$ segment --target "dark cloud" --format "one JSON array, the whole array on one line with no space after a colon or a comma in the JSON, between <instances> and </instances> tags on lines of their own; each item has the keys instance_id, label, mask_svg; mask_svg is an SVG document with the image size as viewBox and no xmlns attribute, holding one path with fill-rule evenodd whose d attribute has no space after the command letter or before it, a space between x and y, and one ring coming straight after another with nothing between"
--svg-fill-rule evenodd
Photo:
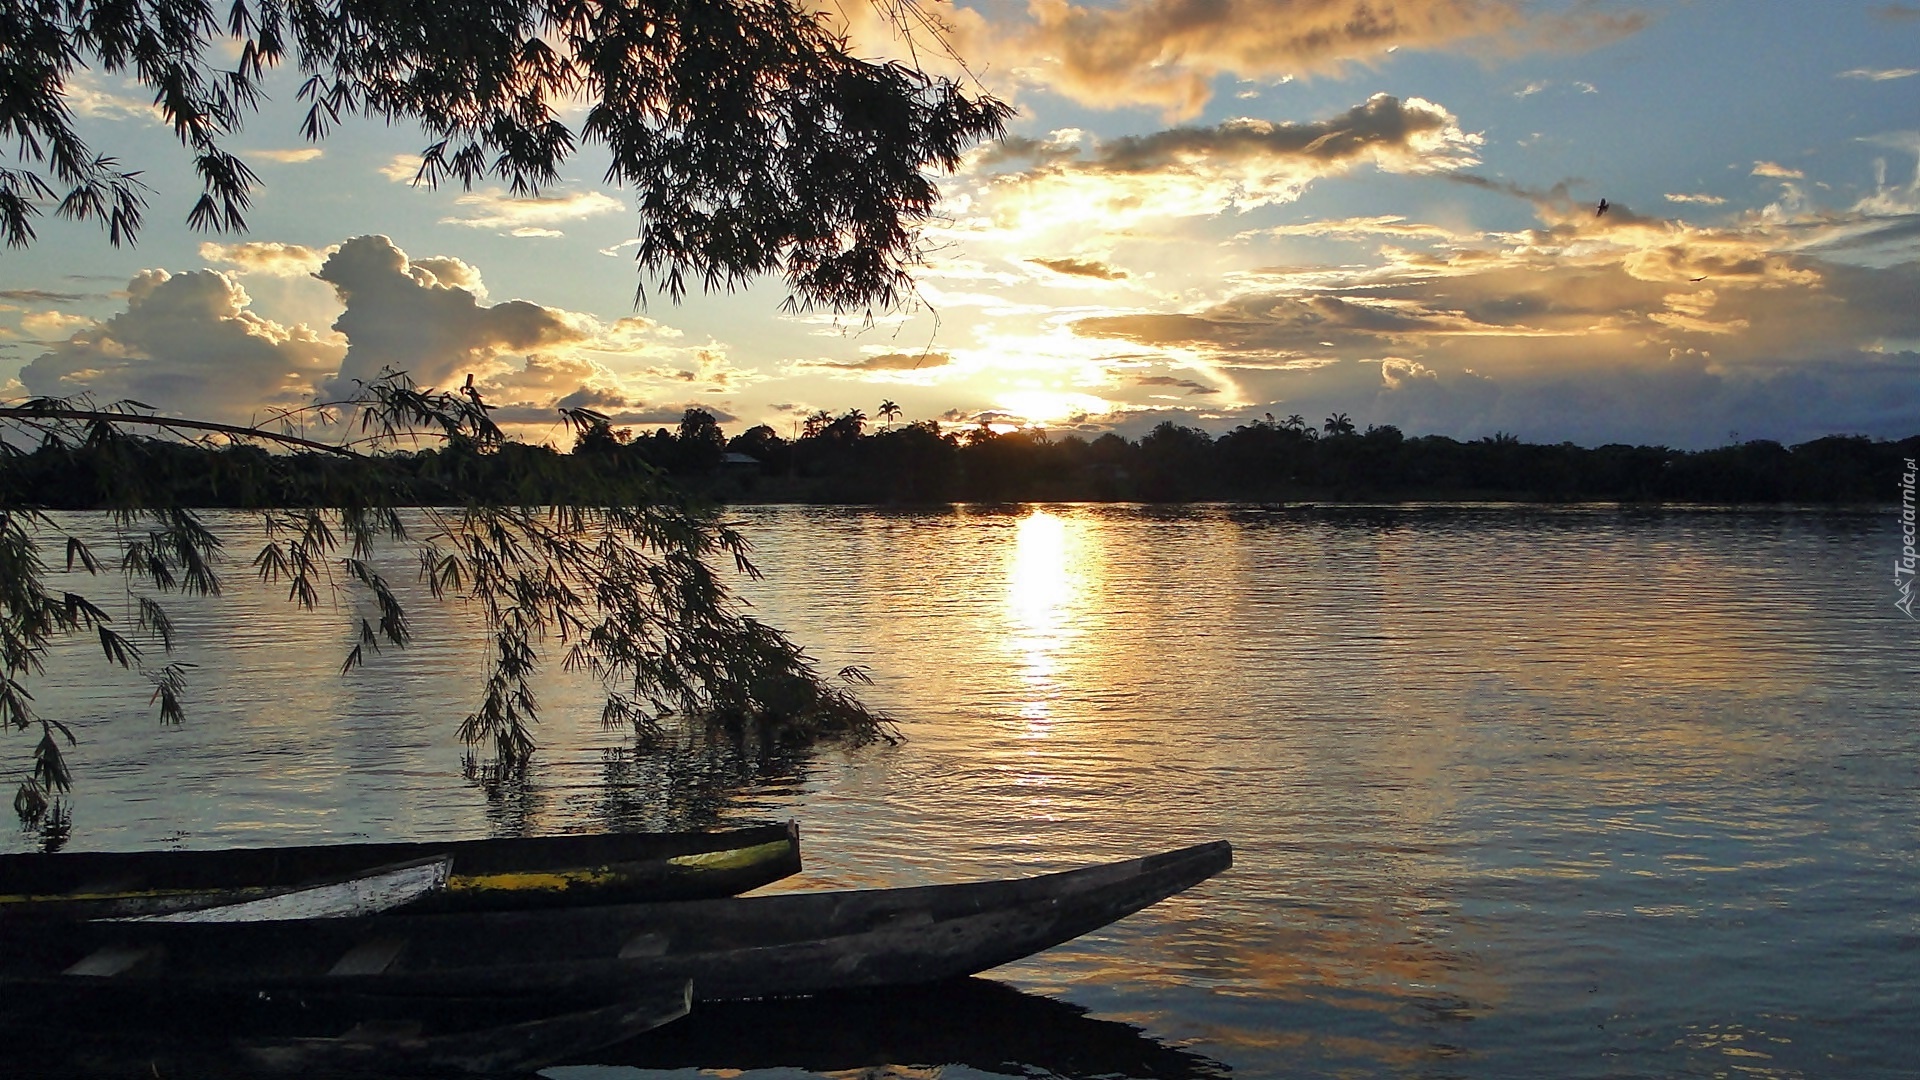
<instances>
[{"instance_id":1,"label":"dark cloud","mask_svg":"<svg viewBox=\"0 0 1920 1080\"><path fill-rule=\"evenodd\" d=\"M71 303L92 298L86 294L54 292L40 289L13 289L0 291L0 300L50 304Z\"/></svg>"},{"instance_id":2,"label":"dark cloud","mask_svg":"<svg viewBox=\"0 0 1920 1080\"><path fill-rule=\"evenodd\" d=\"M1404 102L1390 95L1380 94L1334 118L1304 123L1238 119L1210 127L1181 127L1141 136L1129 136L1103 142L1094 163L1101 171L1128 173L1151 172L1196 159L1224 162L1280 158L1303 158L1327 163L1348 161L1382 148L1400 149L1412 145L1419 136L1437 134L1453 124L1453 118L1443 108L1418 100Z\"/></svg>"},{"instance_id":3,"label":"dark cloud","mask_svg":"<svg viewBox=\"0 0 1920 1080\"><path fill-rule=\"evenodd\" d=\"M1355 162L1364 157L1404 158L1412 165L1427 145L1459 136L1455 118L1442 107L1419 99L1402 100L1387 94L1379 94L1337 116L1310 122L1280 122L1242 118L1210 126L1183 126L1139 136L1127 136L1099 143L1089 158L1059 152L1052 144L1033 143L1005 149L998 161L1029 160L1041 171L1060 170L1109 175L1142 175L1189 167L1199 162L1217 168L1249 164L1267 166L1288 162L1307 166L1316 173Z\"/></svg>"},{"instance_id":4,"label":"dark cloud","mask_svg":"<svg viewBox=\"0 0 1920 1080\"><path fill-rule=\"evenodd\" d=\"M1013 162L1045 163L1077 157L1080 149L1071 142L1045 141L1017 135L1010 135L988 144L974 155L973 162L980 167L991 168Z\"/></svg>"},{"instance_id":5,"label":"dark cloud","mask_svg":"<svg viewBox=\"0 0 1920 1080\"><path fill-rule=\"evenodd\" d=\"M1191 379L1181 379L1171 376L1141 376L1133 380L1134 385L1148 387L1162 387L1186 389L1189 396L1219 394L1220 388L1208 386Z\"/></svg>"},{"instance_id":6,"label":"dark cloud","mask_svg":"<svg viewBox=\"0 0 1920 1080\"><path fill-rule=\"evenodd\" d=\"M1117 338L1159 346L1208 346L1234 353L1267 353L1283 360L1325 353L1327 339L1344 340L1359 334L1366 339L1459 330L1467 323L1458 313L1433 311L1397 302L1357 300L1326 294L1301 296L1256 294L1244 296L1197 314L1136 314L1090 317L1074 323L1075 332L1084 336Z\"/></svg>"},{"instance_id":7,"label":"dark cloud","mask_svg":"<svg viewBox=\"0 0 1920 1080\"><path fill-rule=\"evenodd\" d=\"M1056 259L1033 258L1027 261L1066 276L1087 277L1105 281L1122 280L1129 276L1127 272L1113 267L1103 262L1070 258Z\"/></svg>"}]
</instances>

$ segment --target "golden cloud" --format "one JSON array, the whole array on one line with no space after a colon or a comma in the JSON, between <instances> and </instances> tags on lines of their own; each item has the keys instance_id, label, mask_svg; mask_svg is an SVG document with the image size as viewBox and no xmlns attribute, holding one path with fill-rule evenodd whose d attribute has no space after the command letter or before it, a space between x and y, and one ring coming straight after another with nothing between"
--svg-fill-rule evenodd
<instances>
[{"instance_id":1,"label":"golden cloud","mask_svg":"<svg viewBox=\"0 0 1920 1080\"><path fill-rule=\"evenodd\" d=\"M1377 64L1392 49L1430 50L1470 43L1495 52L1584 49L1636 32L1646 21L1639 13L1609 14L1582 7L1567 13L1538 13L1520 0L1406 0L1388 5L1368 0L1219 0L1205 4L1181 0L1134 0L1111 7L1073 4L1067 0L1032 0L1026 24L1002 27L964 10L956 13L955 31L960 53L984 66L1013 72L1086 105L1103 108L1152 104L1176 119L1197 115L1210 98L1212 81L1221 74L1274 82L1300 75L1341 73L1354 66Z\"/></svg>"},{"instance_id":2,"label":"golden cloud","mask_svg":"<svg viewBox=\"0 0 1920 1080\"><path fill-rule=\"evenodd\" d=\"M211 263L233 266L241 272L284 277L306 276L316 273L337 248L316 249L302 245L277 242L246 242L234 244L203 242L197 250L201 258Z\"/></svg>"},{"instance_id":3,"label":"golden cloud","mask_svg":"<svg viewBox=\"0 0 1920 1080\"><path fill-rule=\"evenodd\" d=\"M1337 116L1311 122L1275 122L1244 117L1209 126L1190 126L1105 141L1088 150L1051 142L1010 145L973 163L975 170L1027 160L1025 171L992 176L982 194L989 198L996 228L1030 233L1067 224L1095 222L1112 231L1149 217L1191 217L1295 201L1311 182L1369 163L1386 171L1410 173L1447 171L1476 164L1481 136L1462 131L1455 117L1442 106L1420 99L1379 94Z\"/></svg>"}]
</instances>

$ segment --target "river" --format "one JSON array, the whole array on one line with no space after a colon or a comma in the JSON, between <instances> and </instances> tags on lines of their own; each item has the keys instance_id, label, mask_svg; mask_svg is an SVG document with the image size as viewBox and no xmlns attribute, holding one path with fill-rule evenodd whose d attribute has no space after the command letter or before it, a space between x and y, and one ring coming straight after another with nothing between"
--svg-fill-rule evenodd
<instances>
[{"instance_id":1,"label":"river","mask_svg":"<svg viewBox=\"0 0 1920 1080\"><path fill-rule=\"evenodd\" d=\"M420 644L341 680L347 621L336 611L298 617L234 566L221 600L179 605L195 665L186 726L160 727L137 680L104 672L92 647L62 648L36 687L43 706L79 718L71 849L436 837L800 819L808 870L778 890L921 884L1047 871L1223 837L1235 843L1236 865L1218 878L1093 935L942 993L716 1008L552 1078L622 1080L740 1070L757 1079L869 1070L872 1076L1908 1077L1920 989L1920 734L1915 705L1920 627L1894 607L1891 565L1900 547L1894 514L1450 506L1302 508L1052 505L913 509L736 507L767 579L741 586L760 614L806 643L825 669L863 663L877 682L864 696L900 719L901 745L752 760L690 753L643 759L598 725L591 688L550 679L539 763L524 784L490 785L464 771L453 728L471 706L480 653L461 612L415 602Z\"/></svg>"}]
</instances>

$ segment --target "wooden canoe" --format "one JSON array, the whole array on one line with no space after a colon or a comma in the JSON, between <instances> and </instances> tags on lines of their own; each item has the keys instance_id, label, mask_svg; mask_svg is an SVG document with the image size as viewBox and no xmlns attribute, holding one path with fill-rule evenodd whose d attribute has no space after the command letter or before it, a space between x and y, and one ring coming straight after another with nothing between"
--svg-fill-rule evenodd
<instances>
[{"instance_id":1,"label":"wooden canoe","mask_svg":"<svg viewBox=\"0 0 1920 1080\"><path fill-rule=\"evenodd\" d=\"M6 1037L8 1077L215 1076L362 1076L519 1075L620 1042L687 1015L692 989L686 979L623 986L614 998L490 993L483 987L442 987L430 994L371 992L311 980L265 988L240 988L228 981L61 978L11 982L9 1008L0 1014L0 1033Z\"/></svg>"},{"instance_id":2,"label":"wooden canoe","mask_svg":"<svg viewBox=\"0 0 1920 1080\"><path fill-rule=\"evenodd\" d=\"M349 917L376 914L409 904L447 885L453 857L444 855L386 867L379 867L338 880L290 888L273 895L231 903L221 903L154 914L115 917L107 921L142 922L232 922Z\"/></svg>"},{"instance_id":3,"label":"wooden canoe","mask_svg":"<svg viewBox=\"0 0 1920 1080\"><path fill-rule=\"evenodd\" d=\"M85 971L111 957L118 979L229 979L248 986L329 977L343 988L430 993L436 987L482 985L513 992L606 993L629 982L691 977L697 1001L807 995L823 991L932 982L977 973L1085 934L1203 881L1231 865L1231 846L1217 842L1143 858L1031 878L886 890L840 891L603 907L219 925L81 923L0 925L0 996L11 996L7 980Z\"/></svg>"},{"instance_id":4,"label":"wooden canoe","mask_svg":"<svg viewBox=\"0 0 1920 1080\"><path fill-rule=\"evenodd\" d=\"M801 867L797 826L790 822L712 832L603 834L433 842L367 843L197 851L40 853L0 855L0 924L19 919L77 919L140 916L257 900L318 882L337 880L377 867L449 854L454 860L447 886L413 903L411 912L463 912L665 901L730 896L798 872Z\"/></svg>"}]
</instances>

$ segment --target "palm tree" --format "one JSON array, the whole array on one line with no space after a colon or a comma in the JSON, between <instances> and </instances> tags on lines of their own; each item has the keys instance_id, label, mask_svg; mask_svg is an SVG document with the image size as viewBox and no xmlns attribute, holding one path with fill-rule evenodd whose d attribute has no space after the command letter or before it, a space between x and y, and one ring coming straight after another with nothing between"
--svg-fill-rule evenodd
<instances>
[{"instance_id":1,"label":"palm tree","mask_svg":"<svg viewBox=\"0 0 1920 1080\"><path fill-rule=\"evenodd\" d=\"M1284 422L1283 426L1290 429L1297 430L1302 430L1307 427L1306 422L1301 414L1291 414Z\"/></svg>"},{"instance_id":2,"label":"palm tree","mask_svg":"<svg viewBox=\"0 0 1920 1080\"><path fill-rule=\"evenodd\" d=\"M832 421L832 415L826 409L821 409L809 414L805 419L804 437L818 437Z\"/></svg>"},{"instance_id":3,"label":"palm tree","mask_svg":"<svg viewBox=\"0 0 1920 1080\"><path fill-rule=\"evenodd\" d=\"M867 417L865 413L857 408L852 408L838 418L838 423L851 428L853 435L857 437L862 434Z\"/></svg>"},{"instance_id":4,"label":"palm tree","mask_svg":"<svg viewBox=\"0 0 1920 1080\"><path fill-rule=\"evenodd\" d=\"M1355 434L1355 425L1347 414L1340 412L1332 415L1327 418L1323 426L1326 434L1330 436Z\"/></svg>"},{"instance_id":5,"label":"palm tree","mask_svg":"<svg viewBox=\"0 0 1920 1080\"><path fill-rule=\"evenodd\" d=\"M878 412L886 423L886 430L890 430L891 422L899 417L902 411L894 401L889 399L883 401L878 408Z\"/></svg>"}]
</instances>

